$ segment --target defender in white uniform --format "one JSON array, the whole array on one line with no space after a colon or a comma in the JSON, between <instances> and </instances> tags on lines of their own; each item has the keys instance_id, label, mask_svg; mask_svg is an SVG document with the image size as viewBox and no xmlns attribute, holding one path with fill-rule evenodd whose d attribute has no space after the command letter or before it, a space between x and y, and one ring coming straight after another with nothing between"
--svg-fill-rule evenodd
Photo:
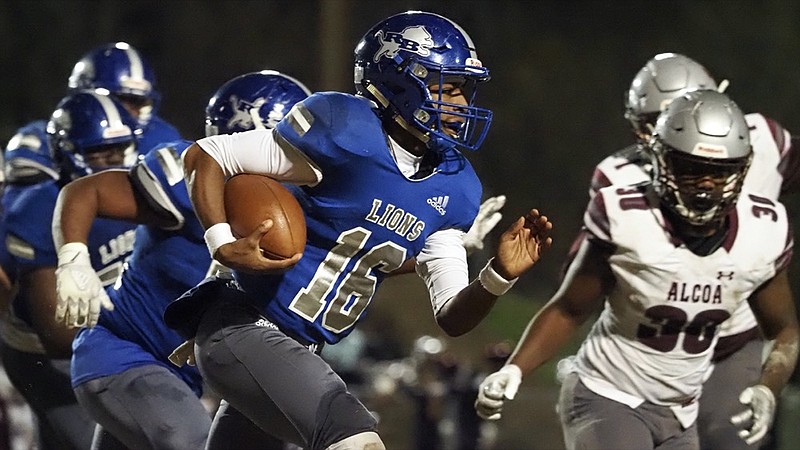
<instances>
[{"instance_id":1,"label":"defender in white uniform","mask_svg":"<svg viewBox=\"0 0 800 450\"><path fill-rule=\"evenodd\" d=\"M789 378L797 359L798 326L786 272L794 243L783 206L760 195L741 191L752 156L747 123L738 107L723 94L710 90L693 91L674 100L659 118L648 146L652 167L651 181L636 186L600 188L584 215L589 237L584 241L561 287L548 304L535 316L505 367L484 379L476 405L479 415L489 419L499 419L505 399L513 399L522 377L548 360L602 304L604 309L578 353L574 370L563 383L559 408L567 447L586 449L699 448L696 420L700 395L720 333L720 326L749 300L767 338L776 340L759 380L741 393L744 412L733 419L745 441L755 442L768 431L775 408L775 398Z\"/></svg>"},{"instance_id":2,"label":"defender in white uniform","mask_svg":"<svg viewBox=\"0 0 800 450\"><path fill-rule=\"evenodd\" d=\"M605 158L596 167L590 183L590 199L602 188L611 185L620 186L640 184L649 181L649 158L646 154L646 144L655 125L656 115L668 105L671 100L686 92L697 89L719 89L717 84L702 65L684 55L672 53L663 53L655 56L637 73L625 98L625 116L629 121L638 142ZM738 396L744 388L756 382L761 374L763 348L765 343L748 303L743 304L720 329L720 338L716 345L711 368L704 386L707 401L701 401L698 419L698 431L702 449L746 450L752 447L737 435L738 430L730 421L730 417L742 409ZM753 158L744 182L744 189L775 201L781 194L798 191L800 179L800 152L796 152L790 133L777 122L758 113L745 115L750 133ZM572 245L565 267L572 261L587 232L583 229ZM568 362L559 367L569 367Z\"/></svg>"}]
</instances>

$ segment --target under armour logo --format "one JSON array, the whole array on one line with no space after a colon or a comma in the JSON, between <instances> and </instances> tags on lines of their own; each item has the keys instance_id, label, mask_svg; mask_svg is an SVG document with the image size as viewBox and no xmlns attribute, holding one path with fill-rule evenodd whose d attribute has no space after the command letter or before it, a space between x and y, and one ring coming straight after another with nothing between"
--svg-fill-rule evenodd
<instances>
[{"instance_id":1,"label":"under armour logo","mask_svg":"<svg viewBox=\"0 0 800 450\"><path fill-rule=\"evenodd\" d=\"M732 271L728 272L718 271L717 279L721 281L724 277L725 278L729 280L733 280L734 272Z\"/></svg>"}]
</instances>

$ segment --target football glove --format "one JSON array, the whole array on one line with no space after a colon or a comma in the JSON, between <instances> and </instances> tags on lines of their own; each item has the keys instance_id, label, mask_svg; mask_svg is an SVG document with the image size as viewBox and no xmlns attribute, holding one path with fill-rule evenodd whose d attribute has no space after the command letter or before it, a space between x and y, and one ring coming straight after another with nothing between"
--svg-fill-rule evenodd
<instances>
[{"instance_id":1,"label":"football glove","mask_svg":"<svg viewBox=\"0 0 800 450\"><path fill-rule=\"evenodd\" d=\"M503 367L498 371L487 376L481 383L479 387L478 397L475 403L475 408L479 417L488 420L496 420L500 419L504 402L506 399L513 400L517 392L522 379L522 374L520 368L512 363Z\"/></svg>"},{"instance_id":2,"label":"football glove","mask_svg":"<svg viewBox=\"0 0 800 450\"><path fill-rule=\"evenodd\" d=\"M195 366L196 364L194 350L194 339L189 339L176 348L168 357L169 361L179 368L187 364L190 366Z\"/></svg>"},{"instance_id":3,"label":"football glove","mask_svg":"<svg viewBox=\"0 0 800 450\"><path fill-rule=\"evenodd\" d=\"M740 427L751 421L753 422L749 429L746 428L739 431L738 435L749 445L759 441L765 436L773 422L776 406L776 400L774 395L770 389L763 385L758 385L749 387L742 391L739 397L739 402L749 407L744 411L731 417L731 421L735 426Z\"/></svg>"},{"instance_id":4,"label":"football glove","mask_svg":"<svg viewBox=\"0 0 800 450\"><path fill-rule=\"evenodd\" d=\"M503 194L495 197L490 197L482 203L472 226L463 238L463 243L468 255L484 248L484 240L487 234L495 227L502 217L502 213L499 212L506 202L506 198Z\"/></svg>"},{"instance_id":5,"label":"football glove","mask_svg":"<svg viewBox=\"0 0 800 450\"><path fill-rule=\"evenodd\" d=\"M80 327L91 327L96 326L102 307L112 311L114 307L102 285L101 281L91 264L89 253L86 244L75 242L63 244L58 252L58 266L56 270L56 289L57 301L55 313L56 321L65 323L69 328Z\"/></svg>"}]
</instances>

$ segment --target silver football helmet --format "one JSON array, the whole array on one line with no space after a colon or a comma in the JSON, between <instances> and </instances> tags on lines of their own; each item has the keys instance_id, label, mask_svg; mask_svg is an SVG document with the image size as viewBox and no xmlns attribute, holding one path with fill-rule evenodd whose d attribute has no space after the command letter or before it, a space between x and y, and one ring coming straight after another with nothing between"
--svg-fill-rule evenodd
<instances>
[{"instance_id":1,"label":"silver football helmet","mask_svg":"<svg viewBox=\"0 0 800 450\"><path fill-rule=\"evenodd\" d=\"M643 66L633 80L629 89L625 94L624 103L625 111L624 116L631 124L635 135L641 143L646 143L652 133L652 129L658 116L672 100L691 90L700 89L717 89L717 84L704 67L690 58L676 53L662 53L656 55Z\"/></svg>"},{"instance_id":2,"label":"silver football helmet","mask_svg":"<svg viewBox=\"0 0 800 450\"><path fill-rule=\"evenodd\" d=\"M752 157L748 126L739 107L725 95L715 90L700 90L689 92L673 100L657 120L649 146L653 168L653 185L663 204L691 226L703 226L721 222L736 203Z\"/></svg>"}]
</instances>

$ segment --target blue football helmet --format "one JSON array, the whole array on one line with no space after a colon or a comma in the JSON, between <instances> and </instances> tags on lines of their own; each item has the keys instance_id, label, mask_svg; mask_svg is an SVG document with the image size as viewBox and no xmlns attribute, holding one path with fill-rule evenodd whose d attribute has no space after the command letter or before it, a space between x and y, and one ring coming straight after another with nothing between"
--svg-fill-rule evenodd
<instances>
[{"instance_id":1,"label":"blue football helmet","mask_svg":"<svg viewBox=\"0 0 800 450\"><path fill-rule=\"evenodd\" d=\"M4 153L5 160L3 170L6 182L12 184L31 184L52 179L57 180L59 176L58 171L52 160L48 137L46 131L47 121L39 120L30 123L18 129L16 133L9 141Z\"/></svg>"},{"instance_id":2,"label":"blue football helmet","mask_svg":"<svg viewBox=\"0 0 800 450\"><path fill-rule=\"evenodd\" d=\"M294 104L308 97L311 93L308 88L296 79L275 71L266 70L240 75L224 83L211 98L206 108L206 136L232 133L265 128L272 129L287 114Z\"/></svg>"},{"instance_id":3,"label":"blue football helmet","mask_svg":"<svg viewBox=\"0 0 800 450\"><path fill-rule=\"evenodd\" d=\"M47 129L53 160L60 171L62 179L66 181L113 167L131 167L136 161L138 156L136 142L141 132L138 124L122 105L103 90L76 92L62 99L53 113L47 125Z\"/></svg>"},{"instance_id":4,"label":"blue football helmet","mask_svg":"<svg viewBox=\"0 0 800 450\"><path fill-rule=\"evenodd\" d=\"M137 119L142 125L146 125L159 103L160 95L156 89L156 82L154 73L151 67L140 53L135 48L124 42L116 42L107 44L94 48L83 56L75 65L69 78L68 85L70 91L101 88L107 90L119 101L132 110L132 114L137 115Z\"/></svg>"},{"instance_id":5,"label":"blue football helmet","mask_svg":"<svg viewBox=\"0 0 800 450\"><path fill-rule=\"evenodd\" d=\"M476 84L489 80L489 70L481 65L470 37L459 25L444 17L429 12L410 11L387 18L374 26L364 35L355 50L355 66L354 79L357 92L376 102L384 119L391 119L425 143L430 150L441 151L455 146L461 149L477 150L485 138L492 119L492 111L475 106ZM431 91L429 87L451 83L461 88L469 105L458 105L441 101L441 89ZM458 116L460 121L442 120L443 115L449 117Z\"/></svg>"}]
</instances>

